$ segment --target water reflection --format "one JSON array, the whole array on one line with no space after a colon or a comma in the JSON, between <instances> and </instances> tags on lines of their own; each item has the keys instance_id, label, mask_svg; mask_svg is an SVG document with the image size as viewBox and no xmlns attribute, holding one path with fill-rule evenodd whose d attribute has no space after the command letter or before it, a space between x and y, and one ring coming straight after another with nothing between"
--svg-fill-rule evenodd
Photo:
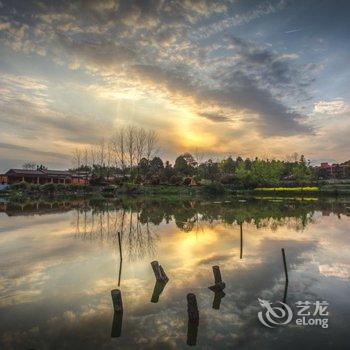
<instances>
[{"instance_id":1,"label":"water reflection","mask_svg":"<svg viewBox=\"0 0 350 350\"><path fill-rule=\"evenodd\" d=\"M343 348L347 340L346 326L350 320L350 304L348 300L350 272L349 245L350 204L344 200L256 200L211 202L207 200L163 201L134 199L96 203L92 201L20 203L5 203L0 208L0 349L50 348L89 349L104 348L179 349L195 344L200 348L249 348L270 349L282 347L294 348L297 341L306 347ZM258 324L257 313L260 309L257 298L279 301L283 298L291 305L298 300L328 300L331 306L331 328L327 331L315 328L287 327L270 331ZM201 319L199 328L189 324L186 313L186 296L190 291L196 294ZM220 265L226 285L225 294L214 293L207 288L213 281L212 265ZM155 259L162 263L170 279L166 285L156 284L150 262ZM109 291L119 287L123 294L124 312L122 316L114 313ZM280 248L285 248L289 280L287 284Z\"/></svg>"},{"instance_id":2,"label":"water reflection","mask_svg":"<svg viewBox=\"0 0 350 350\"><path fill-rule=\"evenodd\" d=\"M113 317L112 328L111 333L111 337L113 338L117 338L121 336L122 326L123 317L123 313L114 312Z\"/></svg>"}]
</instances>

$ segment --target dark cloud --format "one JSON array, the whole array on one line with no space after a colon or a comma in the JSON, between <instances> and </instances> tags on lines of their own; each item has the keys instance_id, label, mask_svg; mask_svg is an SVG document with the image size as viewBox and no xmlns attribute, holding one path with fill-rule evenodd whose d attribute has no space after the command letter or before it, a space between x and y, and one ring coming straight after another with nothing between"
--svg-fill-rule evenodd
<instances>
[{"instance_id":1,"label":"dark cloud","mask_svg":"<svg viewBox=\"0 0 350 350\"><path fill-rule=\"evenodd\" d=\"M292 62L296 55L283 55L250 41L246 41L234 36L228 36L227 42L239 56L237 62L230 67L231 69L245 74L262 86L274 90L282 90L281 94L305 95L305 88L309 86L312 81L310 74L313 67L307 66L308 67L296 66ZM288 89L284 94L283 89Z\"/></svg>"},{"instance_id":2,"label":"dark cloud","mask_svg":"<svg viewBox=\"0 0 350 350\"><path fill-rule=\"evenodd\" d=\"M61 153L55 152L46 151L38 150L34 150L31 148L23 146L6 143L0 142L0 149L10 150L11 151L13 150L21 152L28 152L28 154L32 154L34 156L55 157L53 158L66 159L66 160L70 159L70 156L65 155Z\"/></svg>"},{"instance_id":3,"label":"dark cloud","mask_svg":"<svg viewBox=\"0 0 350 350\"><path fill-rule=\"evenodd\" d=\"M76 143L80 142L95 143L101 139L101 135L105 133L104 128L108 124L107 120L104 125L93 118L87 118L75 115L70 115L53 110L46 106L43 110L41 105L34 102L22 99L15 99L4 104L0 104L0 110L1 122L9 128L14 128L14 133L20 136L34 140L46 139L51 136L57 138ZM15 128L20 121L22 128Z\"/></svg>"},{"instance_id":4,"label":"dark cloud","mask_svg":"<svg viewBox=\"0 0 350 350\"><path fill-rule=\"evenodd\" d=\"M328 74L332 76L332 98L346 96L346 75L341 73L339 68L347 56L338 53L336 61L333 53L340 47L342 53L347 53L347 47L338 42L348 34L345 18L349 4L341 0L336 6L329 1L321 2L314 0L301 4L288 0L209 1L205 0L166 1L162 0L130 1L115 0L36 1L15 1L2 1L4 6L0 9L0 43L9 54L28 59L31 54L33 63L39 56L46 63L72 70L76 73L107 91L134 89L151 100L155 95L157 102L159 95L167 107L177 104L197 115L218 123L240 121L239 129L246 127L260 136L276 136L315 135L315 124L310 117L315 99L322 100L326 94L325 79L315 88L315 79L330 62L337 62ZM66 113L53 115L50 111L47 120L36 110L33 117L33 107L26 105L22 96L16 96L17 108L13 97L10 106L3 106L4 111L3 122L10 126L9 116L15 120L15 111L24 121L15 134L34 135L35 123L41 128L58 131L59 135L66 133L65 139L75 142L91 139L95 140L93 133L96 123L84 122L84 117ZM333 86L342 84L343 93L336 93ZM288 36L284 33L298 28L303 29ZM28 109L28 118L23 117L23 108ZM315 97L319 93L323 98Z\"/></svg>"},{"instance_id":5,"label":"dark cloud","mask_svg":"<svg viewBox=\"0 0 350 350\"><path fill-rule=\"evenodd\" d=\"M209 55L198 42L188 40L187 34L194 30L193 23L199 19L226 12L230 7L228 2L191 1L177 2L166 2L158 0L121 2L113 1L99 2L91 1L77 1L61 4L44 2L43 6L36 6L37 15L32 27L44 26L55 43L51 50L56 60L60 62L67 61L72 68L84 68L107 75L116 74L131 77L130 83L152 84L155 89L160 89L167 92L170 99L182 103L189 99L198 114L213 121L222 122L230 119L237 111L255 115L257 129L262 135L279 136L287 136L299 133L309 133L312 129L304 125L305 116L288 108L292 98L306 97L305 89L310 83L309 75L304 74L303 69L290 63L290 58L277 53L261 45L231 35L223 37L217 44L218 50L226 49L231 50L223 54ZM277 10L266 3L265 8L257 7L255 15L259 17ZM177 26L168 18L173 16L178 17ZM223 107L229 111L225 116L219 112ZM246 11L254 9L255 5L251 4L251 8L246 7ZM60 120L56 120L58 127L63 127ZM83 15L87 10L90 16ZM67 126L75 128L70 122Z\"/></svg>"},{"instance_id":6,"label":"dark cloud","mask_svg":"<svg viewBox=\"0 0 350 350\"><path fill-rule=\"evenodd\" d=\"M313 130L306 125L302 125L301 121L307 117L291 110L281 102L267 89L260 88L255 80L250 78L240 71L227 72L225 78L218 82L222 85L217 88L213 88L201 81L197 81L189 75L189 73L183 70L165 70L155 66L139 66L135 67L136 71L141 77L159 85L176 95L189 96L194 100L199 109L208 106L214 106L218 108L224 107L233 110L231 111L240 110L257 114L256 124L260 133L264 135L273 136L286 136L301 133L309 133ZM207 118L215 119L212 114L204 111L198 113ZM215 120L223 121L222 116Z\"/></svg>"},{"instance_id":7,"label":"dark cloud","mask_svg":"<svg viewBox=\"0 0 350 350\"><path fill-rule=\"evenodd\" d=\"M204 117L212 121L217 122L227 122L231 120L228 116L219 113L207 112L201 112L203 113L199 113L199 115Z\"/></svg>"}]
</instances>

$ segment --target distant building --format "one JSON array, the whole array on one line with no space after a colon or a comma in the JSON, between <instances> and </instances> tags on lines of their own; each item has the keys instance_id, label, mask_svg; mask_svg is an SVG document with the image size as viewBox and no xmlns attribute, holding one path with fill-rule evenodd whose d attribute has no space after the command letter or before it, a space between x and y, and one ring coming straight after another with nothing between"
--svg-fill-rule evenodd
<instances>
[{"instance_id":1,"label":"distant building","mask_svg":"<svg viewBox=\"0 0 350 350\"><path fill-rule=\"evenodd\" d=\"M0 175L0 183L15 184L23 181L28 183L39 184L53 183L70 184L76 184L81 185L88 184L89 182L88 178L85 176L73 174L68 171L56 170L51 170L44 168L37 168L36 170L18 169L12 169L8 170L5 174Z\"/></svg>"},{"instance_id":2,"label":"distant building","mask_svg":"<svg viewBox=\"0 0 350 350\"><path fill-rule=\"evenodd\" d=\"M2 174L0 174L0 185L4 185L7 184L7 176Z\"/></svg>"},{"instance_id":3,"label":"distant building","mask_svg":"<svg viewBox=\"0 0 350 350\"><path fill-rule=\"evenodd\" d=\"M337 163L330 164L327 162L322 162L319 168L324 169L327 173L330 178L345 178L347 173L346 172L347 168L349 168L350 166L349 161L341 164L335 164Z\"/></svg>"}]
</instances>

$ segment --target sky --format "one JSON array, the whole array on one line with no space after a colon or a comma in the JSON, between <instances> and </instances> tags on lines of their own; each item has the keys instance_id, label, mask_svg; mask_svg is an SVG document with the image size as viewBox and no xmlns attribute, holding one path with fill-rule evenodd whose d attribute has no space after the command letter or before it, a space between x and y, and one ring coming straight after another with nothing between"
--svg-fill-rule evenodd
<instances>
[{"instance_id":1,"label":"sky","mask_svg":"<svg viewBox=\"0 0 350 350\"><path fill-rule=\"evenodd\" d=\"M93 146L110 137L122 126L133 125L157 131L160 139L160 156L173 161L179 153L200 151L208 157L217 158L236 156L286 159L291 153L303 154L315 164L322 161L341 162L350 159L350 66L350 27L349 22L350 2L339 0L281 0L167 1L163 0L133 1L112 0L34 1L0 0L0 172L32 160L57 169L70 168L73 149Z\"/></svg>"}]
</instances>

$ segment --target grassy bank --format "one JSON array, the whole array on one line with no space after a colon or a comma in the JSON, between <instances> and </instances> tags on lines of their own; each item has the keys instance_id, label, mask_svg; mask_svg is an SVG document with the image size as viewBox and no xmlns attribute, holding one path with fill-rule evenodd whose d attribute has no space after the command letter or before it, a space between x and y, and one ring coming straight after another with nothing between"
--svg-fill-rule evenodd
<instances>
[{"instance_id":1,"label":"grassy bank","mask_svg":"<svg viewBox=\"0 0 350 350\"><path fill-rule=\"evenodd\" d=\"M316 186L282 187L264 187L252 189L244 189L229 185L214 182L202 186L168 185L141 185L130 183L125 183L119 186L80 186L56 184L48 184L39 186L22 183L9 187L7 189L0 191L0 197L6 197L19 200L27 198L45 198L49 197L56 198L69 198L92 197L97 199L123 197L127 196L164 197L183 197L206 196L221 196L225 195L232 196L293 196L307 197L330 196L350 196L350 184L339 184Z\"/></svg>"}]
</instances>

